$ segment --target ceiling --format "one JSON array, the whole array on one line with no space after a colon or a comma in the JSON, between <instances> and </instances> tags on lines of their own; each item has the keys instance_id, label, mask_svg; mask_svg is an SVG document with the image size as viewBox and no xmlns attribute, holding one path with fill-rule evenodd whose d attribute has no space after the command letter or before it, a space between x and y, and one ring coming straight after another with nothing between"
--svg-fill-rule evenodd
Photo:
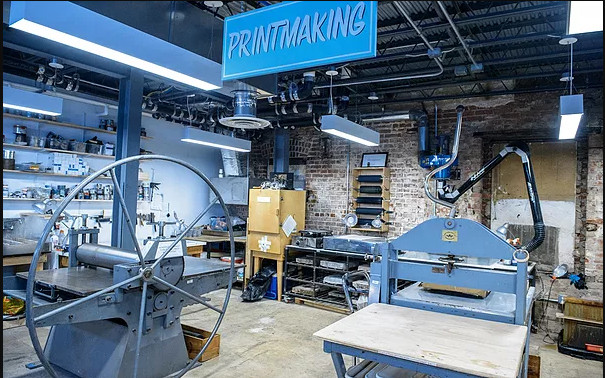
<instances>
[{"instance_id":1,"label":"ceiling","mask_svg":"<svg viewBox=\"0 0 605 378\"><path fill-rule=\"evenodd\" d=\"M560 45L559 40L565 34L569 2L563 1L444 1L443 5L467 47L467 52L436 1L403 1L397 2L379 1L378 6L378 52L375 58L345 63L340 75L333 78L333 97L349 96L350 107L360 112L383 109L388 111L427 101L518 93L553 91L564 92L567 83L560 81L561 76L570 69L569 47ZM581 34L574 45L573 66L574 86L579 90L590 87L602 87L603 57L603 32ZM4 45L3 50L3 71L36 80L39 65L48 67L48 56L40 56ZM230 100L224 96L172 86L159 80L147 79L145 93L173 103L185 103L188 94L196 94L188 101L199 102L211 100L225 103ZM79 73L83 91L89 91L107 99L117 99L118 79L100 73L67 65L61 72L67 76ZM190 1L191 9L208 13L220 20L232 15L269 5L277 2L255 1L226 2L219 8L209 8L201 1ZM329 77L323 73L328 67L317 67L314 95L304 101L324 105L329 97ZM265 100L259 100L258 114L269 119L278 119L274 107ZM283 72L278 79L283 83L302 79L302 71ZM439 62L428 57L425 41L442 52ZM280 119L287 122L308 122L308 118L279 115ZM474 61L483 65L481 72L469 72ZM371 91L377 94L378 100L367 99ZM416 27L406 20L407 14Z\"/></svg>"}]
</instances>

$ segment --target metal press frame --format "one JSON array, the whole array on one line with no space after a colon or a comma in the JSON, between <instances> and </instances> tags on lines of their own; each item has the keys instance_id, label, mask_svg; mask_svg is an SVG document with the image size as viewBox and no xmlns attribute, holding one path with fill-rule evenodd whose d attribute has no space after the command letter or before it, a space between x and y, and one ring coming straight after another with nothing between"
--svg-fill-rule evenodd
<instances>
[{"instance_id":1,"label":"metal press frame","mask_svg":"<svg viewBox=\"0 0 605 378\"><path fill-rule=\"evenodd\" d=\"M211 305L203 298L198 297L161 278L160 265L164 259L182 239L189 230L197 224L213 205L218 201L223 209L227 221L229 232L231 261L229 268L229 277L235 277L235 246L231 221L227 208L220 194L210 181L201 171L185 161L162 155L140 155L121 159L96 172L81 182L60 204L48 222L43 231L33 255L28 275L26 291L26 323L34 349L43 366L52 377L57 377L57 373L46 356L38 338L36 327L47 326L45 319L53 318L58 314L104 295L114 292L115 297L121 296L124 290L135 284L142 286L138 326L136 330L136 348L133 377L137 377L139 364L140 351L147 300L147 291L148 285L153 284L168 287L196 303L201 304L217 312L219 316L206 343L196 356L181 370L172 375L180 377L190 370L210 345L218 330L223 319L229 300L232 287L232 279L229 279L224 301L221 309ZM114 192L119 201L119 208L125 220L125 224L135 248L140 267L138 272L130 277L92 294L64 304L42 313L34 300L34 292L36 269L44 244L53 226L67 206L83 188L106 172L110 173L114 183ZM146 261L137 240L134 225L130 218L125 201L115 174L115 168L124 166L129 163L144 160L160 160L174 163L189 169L202 179L216 195L216 199L207 206L171 244L161 256L153 261ZM70 265L74 264L75 251L70 251ZM92 240L96 240L96 233L91 235Z\"/></svg>"}]
</instances>

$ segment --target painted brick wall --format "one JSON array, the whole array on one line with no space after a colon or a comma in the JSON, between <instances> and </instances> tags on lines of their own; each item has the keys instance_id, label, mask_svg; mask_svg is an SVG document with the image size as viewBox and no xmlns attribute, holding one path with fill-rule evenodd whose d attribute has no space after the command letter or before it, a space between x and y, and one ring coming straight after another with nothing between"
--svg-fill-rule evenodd
<instances>
[{"instance_id":1,"label":"painted brick wall","mask_svg":"<svg viewBox=\"0 0 605 378\"><path fill-rule=\"evenodd\" d=\"M358 147L339 138L328 137L310 126L292 131L292 136L311 141L306 166L306 178L308 193L307 228L329 229L337 233L345 232L341 219L346 213L348 199L347 158L351 167L359 166L363 152L389 152L388 164L391 168L391 196L393 224L387 236L397 236L431 216L433 205L424 195L423 180L427 172L417 165L417 133L413 121L395 123L374 124L369 127L381 133L380 146L376 148ZM459 104L466 106L459 157L462 180L466 179L492 157L492 141L520 135L539 140L557 135L558 122L559 92L502 96L496 98L438 102L439 132L453 134L456 118L455 108ZM603 178L602 137L590 135L590 142L586 136L578 138L578 164L576 210L577 228L575 253L578 271L585 271L590 282L603 282L603 259L602 182ZM458 201L458 215L476 220L489 226L491 206L491 177L488 175ZM602 130L602 90L585 92L586 125L593 130ZM262 153L260 145L255 145L251 157L252 173L258 177L267 177L267 153ZM602 286L593 284L590 291L575 291L569 295L602 297ZM447 210L442 208L439 215L445 215ZM429 114L431 126L434 118ZM267 139L273 138L268 131ZM457 186L462 182L451 182ZM560 287L565 292L565 286Z\"/></svg>"}]
</instances>

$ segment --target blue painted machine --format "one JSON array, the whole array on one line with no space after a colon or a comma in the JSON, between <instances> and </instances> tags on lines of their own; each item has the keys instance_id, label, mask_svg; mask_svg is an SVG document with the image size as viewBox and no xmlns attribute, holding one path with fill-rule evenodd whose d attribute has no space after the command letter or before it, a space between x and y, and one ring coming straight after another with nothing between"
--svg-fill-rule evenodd
<instances>
[{"instance_id":1,"label":"blue painted machine","mask_svg":"<svg viewBox=\"0 0 605 378\"><path fill-rule=\"evenodd\" d=\"M528 146L522 143L510 144L455 191L448 192L439 190L436 198L428 188L433 177L446 181L449 176L449 169L457 161L458 147L464 107L457 108L457 128L451 156L427 155L421 157L421 165L434 168L425 179L425 192L429 198L438 204L449 207L451 211L448 217L428 219L401 236L380 246L380 256L374 256L374 261L371 265L369 303L382 303L519 325L529 325L531 321L531 307L535 289L528 284L528 267L529 253L539 246L544 238L544 226L530 158ZM509 155L514 153L522 158L535 230L534 238L522 247L516 247L508 243L497 234L478 222L467 219L455 218L456 210L454 204L456 200ZM484 298L473 298L426 290L422 286L423 282L459 288L481 289L490 293ZM522 376L527 374L527 352L526 354ZM401 282L407 282L408 286L398 291ZM529 341L528 334L526 345L526 353Z\"/></svg>"}]
</instances>

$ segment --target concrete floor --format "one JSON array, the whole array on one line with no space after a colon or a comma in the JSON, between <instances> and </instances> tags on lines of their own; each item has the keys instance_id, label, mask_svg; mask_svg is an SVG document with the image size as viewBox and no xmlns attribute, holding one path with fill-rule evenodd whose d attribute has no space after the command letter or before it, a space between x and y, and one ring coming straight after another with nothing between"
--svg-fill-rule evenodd
<instances>
[{"instance_id":1,"label":"concrete floor","mask_svg":"<svg viewBox=\"0 0 605 378\"><path fill-rule=\"evenodd\" d=\"M336 313L301 305L289 304L268 300L252 303L242 303L239 297L240 291L234 289L224 321L219 331L221 335L220 356L189 372L185 377L282 377L286 378L319 377L335 377L330 356L322 351L322 341L312 336L314 332L340 319L344 316ZM22 325L23 321L3 322L3 377L48 377L43 369L29 370L23 366L27 363L37 360L29 339L27 329ZM532 335L532 353L541 356L541 377L583 378L603 376L603 362L578 359L557 353L556 346L543 344L541 335ZM216 318L215 313L201 306L190 306L183 311L182 323L206 329L211 328ZM224 291L218 291L209 295L215 303L220 303L224 297ZM42 344L46 336L46 330L40 329L40 336ZM349 366L353 360L349 357L345 357L345 363Z\"/></svg>"}]
</instances>

